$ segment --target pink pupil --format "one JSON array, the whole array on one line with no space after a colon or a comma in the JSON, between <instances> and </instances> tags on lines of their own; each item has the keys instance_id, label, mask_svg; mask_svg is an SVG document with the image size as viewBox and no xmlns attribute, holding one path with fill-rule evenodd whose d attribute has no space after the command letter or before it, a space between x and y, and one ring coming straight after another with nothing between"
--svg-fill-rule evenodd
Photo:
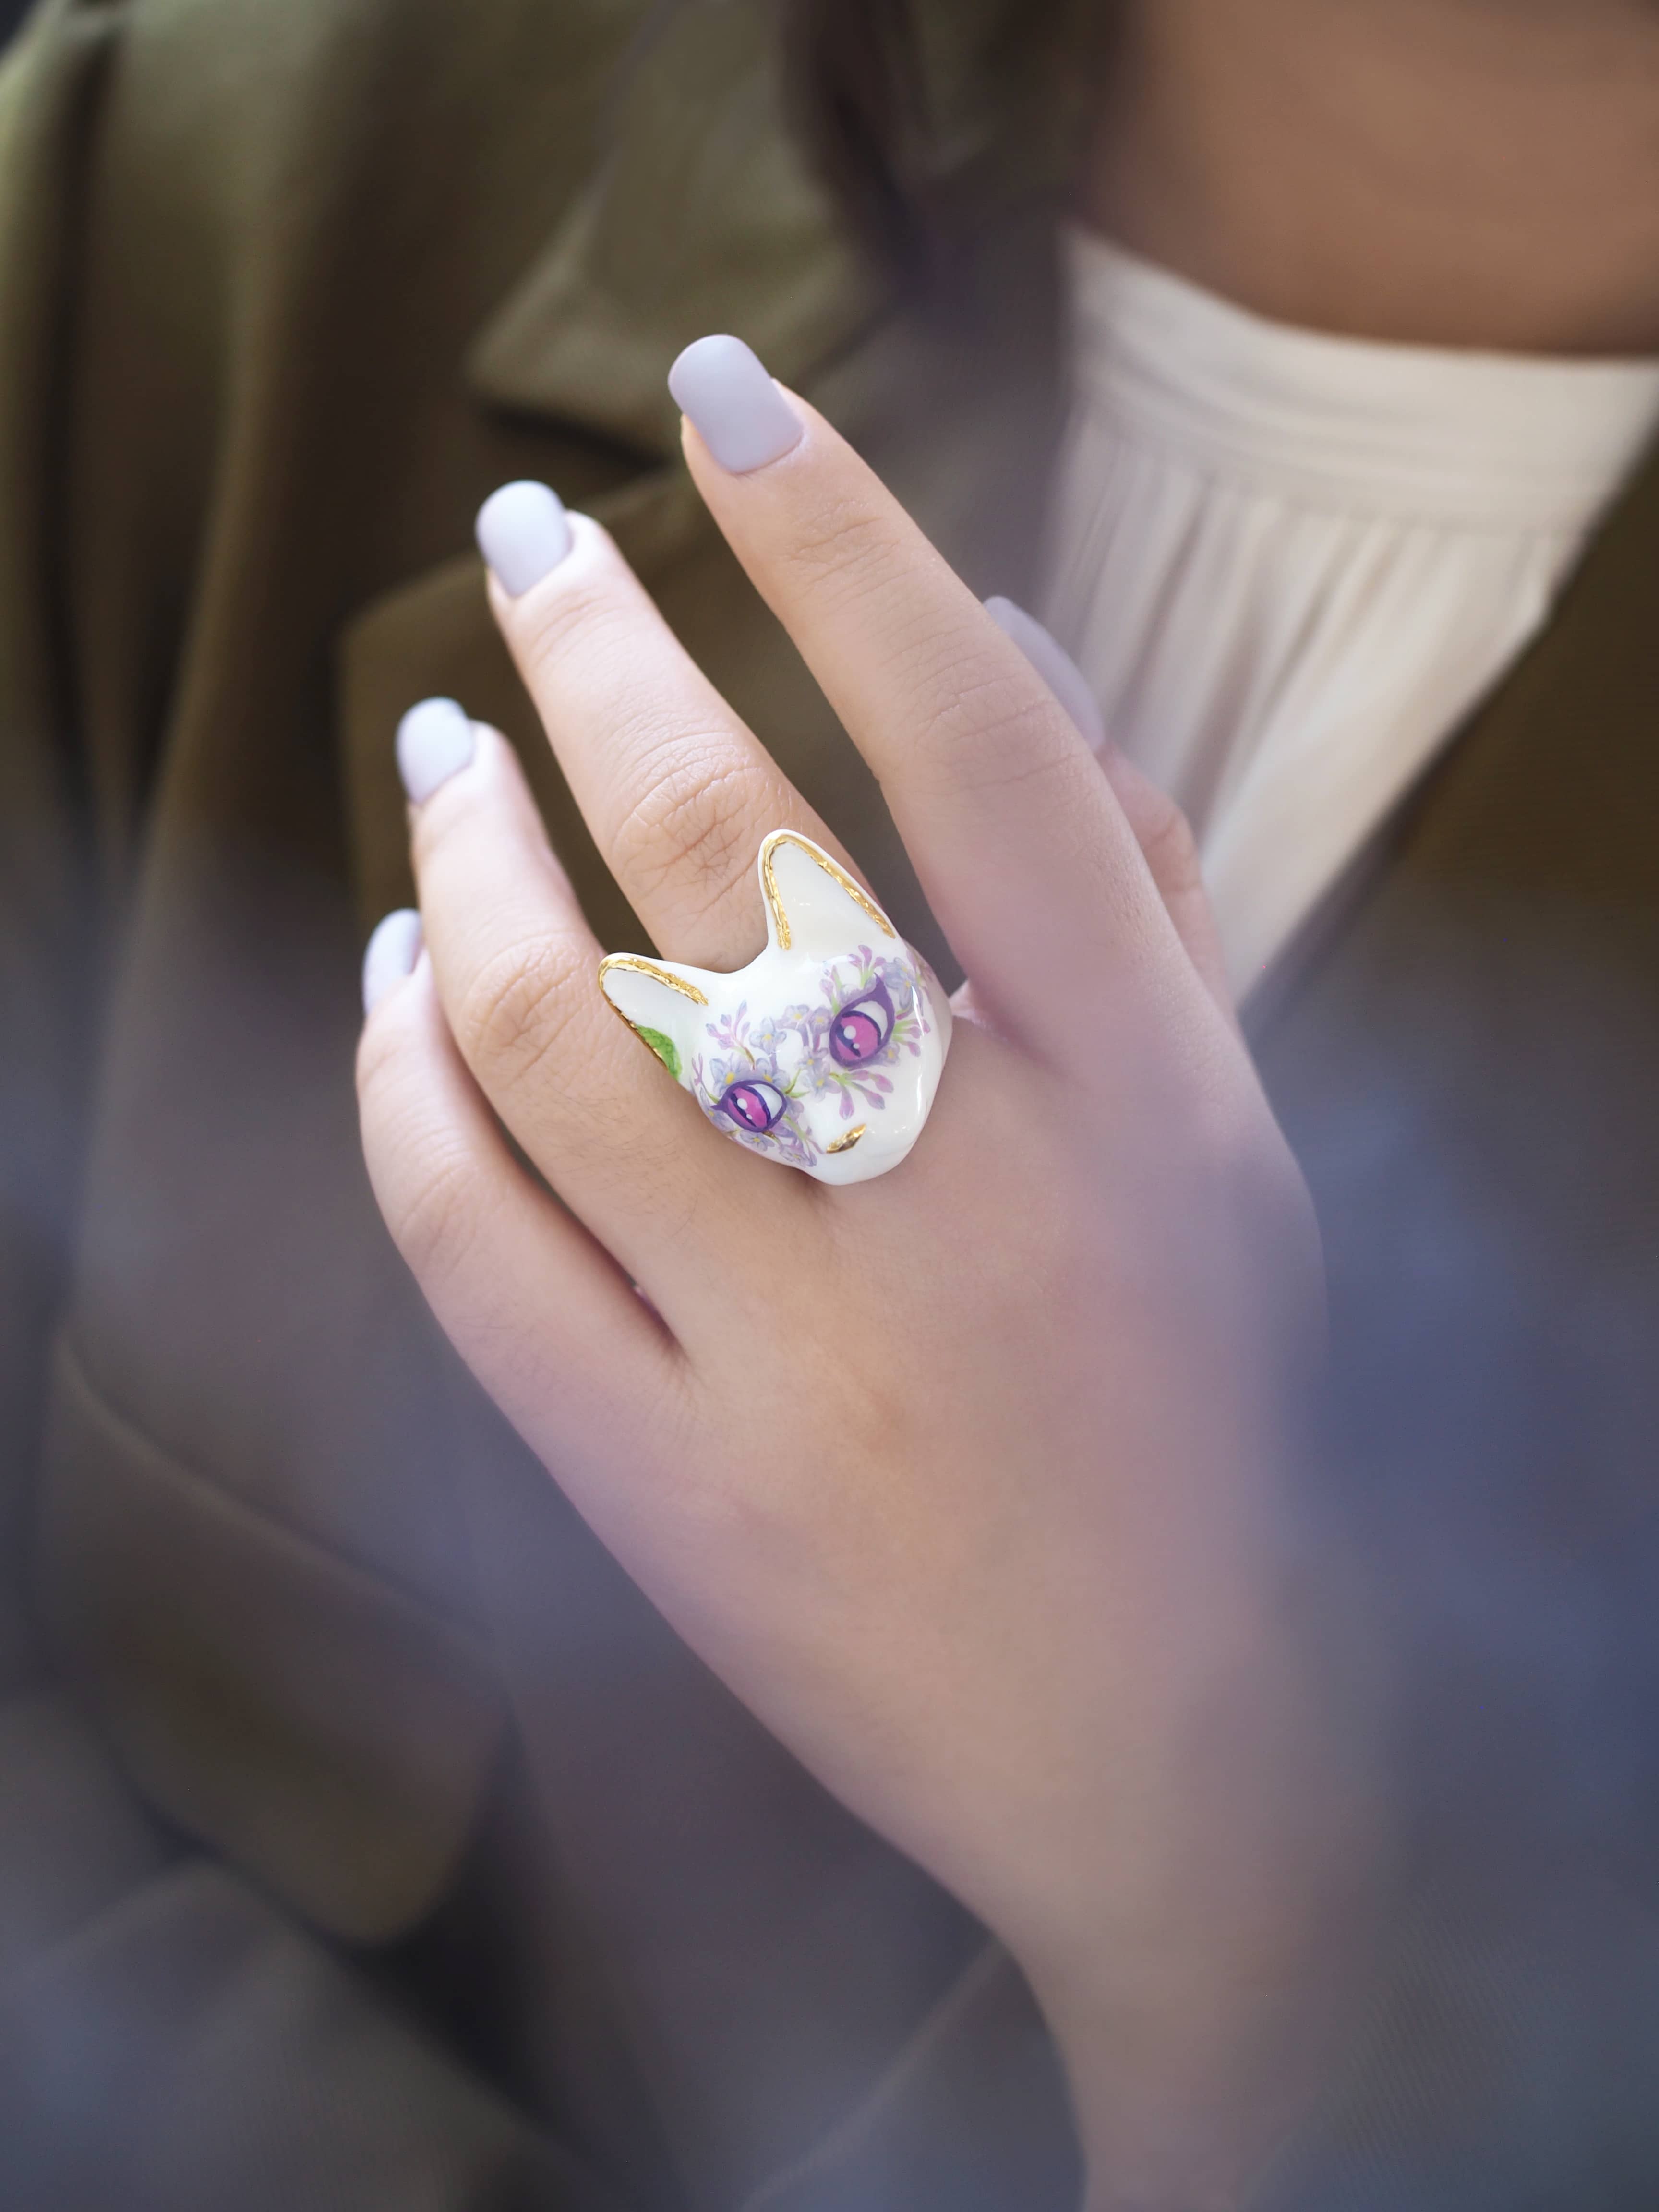
<instances>
[{"instance_id":1,"label":"pink pupil","mask_svg":"<svg viewBox=\"0 0 1659 2212\"><path fill-rule=\"evenodd\" d=\"M746 1127L757 1133L763 1133L769 1127L772 1117L764 1097L759 1091L746 1084L733 1086L724 1103Z\"/></svg>"},{"instance_id":2,"label":"pink pupil","mask_svg":"<svg viewBox=\"0 0 1659 2212\"><path fill-rule=\"evenodd\" d=\"M868 1014L852 1012L839 1018L836 1024L836 1034L844 1053L850 1060L861 1060L870 1058L880 1047L881 1035L878 1024Z\"/></svg>"}]
</instances>

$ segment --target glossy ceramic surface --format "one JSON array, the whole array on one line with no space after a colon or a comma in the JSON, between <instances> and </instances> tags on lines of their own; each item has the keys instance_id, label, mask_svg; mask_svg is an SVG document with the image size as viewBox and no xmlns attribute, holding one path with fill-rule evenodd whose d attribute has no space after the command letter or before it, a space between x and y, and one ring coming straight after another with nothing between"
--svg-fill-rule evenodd
<instances>
[{"instance_id":1,"label":"glossy ceramic surface","mask_svg":"<svg viewBox=\"0 0 1659 2212\"><path fill-rule=\"evenodd\" d=\"M866 1181L899 1164L916 1141L933 1103L950 1037L951 1010L934 975L855 881L808 838L779 830L765 839L757 863L769 929L767 948L744 969L728 975L633 955L612 955L600 964L600 983L611 1004L698 1103L715 1127L756 1153L832 1184Z\"/></svg>"}]
</instances>

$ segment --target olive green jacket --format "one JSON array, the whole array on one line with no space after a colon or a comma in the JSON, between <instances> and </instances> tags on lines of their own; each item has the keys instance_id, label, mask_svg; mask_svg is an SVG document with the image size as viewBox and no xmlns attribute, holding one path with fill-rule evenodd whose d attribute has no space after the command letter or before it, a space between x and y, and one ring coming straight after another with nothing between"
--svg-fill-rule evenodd
<instances>
[{"instance_id":1,"label":"olive green jacket","mask_svg":"<svg viewBox=\"0 0 1659 2212\"><path fill-rule=\"evenodd\" d=\"M513 735L603 939L641 941L573 809L487 617L469 524L494 484L533 474L606 520L684 639L881 885L908 933L949 967L869 777L690 493L663 372L691 337L732 328L849 433L976 590L1027 594L1063 391L1050 216L988 147L977 9L930 9L929 77L972 253L923 301L860 254L791 136L765 0L46 0L0 77L0 2202L52 2207L657 2206L706 2212L1064 2212L1077 2172L1056 2063L1018 1975L964 1912L831 1802L678 1644L457 1366L383 1236L360 1170L349 1079L362 937L410 890L391 733L404 706L445 691ZM1261 1064L1322 1206L1341 1358L1328 1499L1361 1535L1402 1649L1403 1883L1366 2021L1261 2194L1263 2206L1639 2202L1659 2188L1659 1885L1645 1719L1654 1636L1659 896L1650 832L1659 796L1659 481L1646 481L1607 527L1544 638L1474 722L1254 1017Z\"/></svg>"}]
</instances>

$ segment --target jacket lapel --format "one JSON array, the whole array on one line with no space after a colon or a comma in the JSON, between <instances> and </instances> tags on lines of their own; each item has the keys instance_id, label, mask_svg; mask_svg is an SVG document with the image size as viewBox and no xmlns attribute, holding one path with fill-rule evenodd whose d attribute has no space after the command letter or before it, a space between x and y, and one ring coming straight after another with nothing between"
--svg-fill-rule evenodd
<instances>
[{"instance_id":1,"label":"jacket lapel","mask_svg":"<svg viewBox=\"0 0 1659 2212\"><path fill-rule=\"evenodd\" d=\"M465 364L472 388L485 404L576 425L659 462L678 455L678 413L665 386L665 368L683 345L712 330L742 335L785 383L798 384L878 312L886 287L846 238L829 196L811 171L783 113L776 9L762 0L678 7L622 76L605 156L546 248L477 336Z\"/></svg>"},{"instance_id":2,"label":"jacket lapel","mask_svg":"<svg viewBox=\"0 0 1659 2212\"><path fill-rule=\"evenodd\" d=\"M1498 1475L1542 1540L1589 1545L1654 1503L1650 1445L1659 1408L1654 1362L1638 1349L1659 1337L1659 1285L1650 1260L1659 1224L1659 1145L1651 1104L1659 1080L1659 885L1651 828L1659 809L1659 632L1650 609L1659 561L1659 463L1633 486L1595 541L1549 626L1395 822L1374 865L1255 1029L1258 1057L1321 1200L1338 1303L1364 1316L1372 1362L1363 1433L1402 1480L1445 1498Z\"/></svg>"}]
</instances>

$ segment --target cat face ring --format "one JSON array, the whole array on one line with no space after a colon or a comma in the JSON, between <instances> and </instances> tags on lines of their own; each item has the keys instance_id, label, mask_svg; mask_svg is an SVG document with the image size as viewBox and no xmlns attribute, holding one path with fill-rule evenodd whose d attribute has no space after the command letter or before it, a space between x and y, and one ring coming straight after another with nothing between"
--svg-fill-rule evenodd
<instances>
[{"instance_id":1,"label":"cat face ring","mask_svg":"<svg viewBox=\"0 0 1659 2212\"><path fill-rule=\"evenodd\" d=\"M817 846L797 832L779 830L764 839L757 863L767 914L768 945L749 966L728 975L619 953L599 964L600 986L612 1006L720 1129L752 1152L830 1184L866 1181L899 1164L916 1141L933 1103L949 1042L951 1012L936 978L869 896Z\"/></svg>"}]
</instances>

